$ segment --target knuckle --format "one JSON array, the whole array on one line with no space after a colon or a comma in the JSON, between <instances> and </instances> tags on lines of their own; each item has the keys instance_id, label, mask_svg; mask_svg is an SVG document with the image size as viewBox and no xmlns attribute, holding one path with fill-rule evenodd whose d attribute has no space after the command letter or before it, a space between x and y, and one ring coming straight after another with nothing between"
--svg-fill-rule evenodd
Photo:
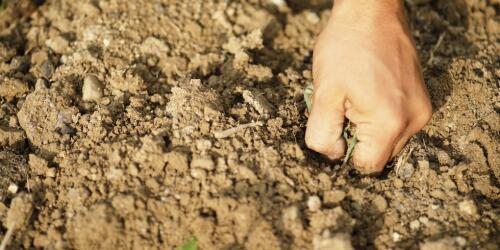
<instances>
[{"instance_id":1,"label":"knuckle","mask_svg":"<svg viewBox=\"0 0 500 250\"><path fill-rule=\"evenodd\" d=\"M403 131L406 127L407 125L407 120L404 115L403 112L398 111L394 111L387 117L385 122L388 130L389 131L393 133L399 133Z\"/></svg>"},{"instance_id":2,"label":"knuckle","mask_svg":"<svg viewBox=\"0 0 500 250\"><path fill-rule=\"evenodd\" d=\"M376 175L383 171L383 166L381 167L377 166L372 162L369 161L365 159L359 159L356 161L354 161L354 165L357 171L361 173L359 174L366 175Z\"/></svg>"},{"instance_id":3,"label":"knuckle","mask_svg":"<svg viewBox=\"0 0 500 250\"><path fill-rule=\"evenodd\" d=\"M421 127L425 126L430 120L432 117L432 105L429 100L428 102L424 104L421 110L415 119L417 124Z\"/></svg>"}]
</instances>

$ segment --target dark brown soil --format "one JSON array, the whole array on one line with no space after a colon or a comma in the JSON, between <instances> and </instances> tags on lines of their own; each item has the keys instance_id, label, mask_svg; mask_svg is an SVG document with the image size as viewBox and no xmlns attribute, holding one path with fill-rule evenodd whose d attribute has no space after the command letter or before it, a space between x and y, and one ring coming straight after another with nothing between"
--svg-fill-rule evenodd
<instances>
[{"instance_id":1,"label":"dark brown soil","mask_svg":"<svg viewBox=\"0 0 500 250\"><path fill-rule=\"evenodd\" d=\"M355 249L497 249L500 244L500 168L499 25L500 1L494 0L407 0L406 4L435 111L432 121L410 142L402 156L411 154L406 164L391 163L379 178L361 177L350 168L342 168L306 148L303 139L306 121L301 91L311 79L311 57L315 39L329 17L329 1L244 0L240 1L116 0L49 0L44 1L8 1L0 15L0 220L0 236L7 232L6 218L13 199L24 192L33 196L33 212L23 228L16 229L8 249L174 249L196 235L200 249L349 249L349 238Z\"/></svg>"}]
</instances>

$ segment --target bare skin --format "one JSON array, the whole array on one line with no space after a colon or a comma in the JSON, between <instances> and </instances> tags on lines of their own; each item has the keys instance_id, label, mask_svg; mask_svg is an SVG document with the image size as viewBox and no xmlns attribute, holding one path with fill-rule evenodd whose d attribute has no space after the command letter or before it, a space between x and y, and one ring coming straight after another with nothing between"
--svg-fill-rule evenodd
<instances>
[{"instance_id":1,"label":"bare skin","mask_svg":"<svg viewBox=\"0 0 500 250\"><path fill-rule=\"evenodd\" d=\"M432 114L432 107L424 84L418 55L407 25L401 0L336 0L329 23L318 38L314 52L313 70L314 82L313 107L308 121L305 141L308 147L332 159L339 159L344 156L346 149L346 141L341 137L346 118L356 125L356 135L359 141L354 150L352 160L357 169L363 174L375 174L381 172L388 161L400 152L409 139L428 122Z\"/></svg>"}]
</instances>

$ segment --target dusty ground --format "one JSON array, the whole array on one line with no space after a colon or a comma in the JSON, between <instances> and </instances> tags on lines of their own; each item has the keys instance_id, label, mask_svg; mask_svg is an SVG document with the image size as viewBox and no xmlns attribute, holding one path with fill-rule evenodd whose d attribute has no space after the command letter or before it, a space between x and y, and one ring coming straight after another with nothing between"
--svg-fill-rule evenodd
<instances>
[{"instance_id":1,"label":"dusty ground","mask_svg":"<svg viewBox=\"0 0 500 250\"><path fill-rule=\"evenodd\" d=\"M332 242L338 244L350 237L354 248L362 249L498 249L500 241L499 77L499 0L415 0L406 2L435 110L432 121L407 147L406 152L413 150L408 162L397 168L393 162L379 178L360 177L351 168L343 169L305 148L303 140L306 120L301 90L311 79L311 57L314 39L329 16L329 1L244 0L240 1L172 0L49 0L45 1L9 1L0 13L0 222L0 234L5 235L14 209L13 199L23 193L31 194L19 201L32 204L33 209L27 218L19 218L9 249L174 249L195 235L201 249L317 249Z\"/></svg>"}]
</instances>

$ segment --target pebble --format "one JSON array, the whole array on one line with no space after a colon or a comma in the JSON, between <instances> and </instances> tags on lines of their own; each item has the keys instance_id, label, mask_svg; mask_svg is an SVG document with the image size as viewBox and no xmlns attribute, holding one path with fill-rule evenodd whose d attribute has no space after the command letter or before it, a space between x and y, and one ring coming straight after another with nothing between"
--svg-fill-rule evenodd
<instances>
[{"instance_id":1,"label":"pebble","mask_svg":"<svg viewBox=\"0 0 500 250\"><path fill-rule=\"evenodd\" d=\"M449 154L445 151L443 150L439 150L436 154L438 161L441 165L444 165L449 166L453 164L453 161Z\"/></svg>"},{"instance_id":2,"label":"pebble","mask_svg":"<svg viewBox=\"0 0 500 250\"><path fill-rule=\"evenodd\" d=\"M464 237L458 236L454 238L456 239L455 240L459 246L464 247L466 246L467 242L467 241Z\"/></svg>"},{"instance_id":3,"label":"pebble","mask_svg":"<svg viewBox=\"0 0 500 250\"><path fill-rule=\"evenodd\" d=\"M292 221L298 219L299 219L299 210L296 206L292 206L283 210L282 213L283 219L286 220Z\"/></svg>"},{"instance_id":4,"label":"pebble","mask_svg":"<svg viewBox=\"0 0 500 250\"><path fill-rule=\"evenodd\" d=\"M70 47L69 48L69 43L67 40L60 36L57 36L46 40L46 46L48 47L56 53L59 54L63 54L68 52Z\"/></svg>"},{"instance_id":5,"label":"pebble","mask_svg":"<svg viewBox=\"0 0 500 250\"><path fill-rule=\"evenodd\" d=\"M305 16L306 20L311 23L314 24L316 24L320 22L320 20L319 16L315 13L310 11L306 11Z\"/></svg>"},{"instance_id":6,"label":"pebble","mask_svg":"<svg viewBox=\"0 0 500 250\"><path fill-rule=\"evenodd\" d=\"M420 229L420 222L417 220L413 220L415 221L411 221L409 225L411 230L415 231L419 229Z\"/></svg>"},{"instance_id":7,"label":"pebble","mask_svg":"<svg viewBox=\"0 0 500 250\"><path fill-rule=\"evenodd\" d=\"M418 221L425 225L426 224L430 223L429 222L429 219L427 217L423 216L421 218L420 216L418 220L420 220Z\"/></svg>"},{"instance_id":8,"label":"pebble","mask_svg":"<svg viewBox=\"0 0 500 250\"><path fill-rule=\"evenodd\" d=\"M332 190L328 191L325 191L323 195L323 199L326 204L333 204L338 203L345 199L346 195L346 194L344 191L340 190Z\"/></svg>"},{"instance_id":9,"label":"pebble","mask_svg":"<svg viewBox=\"0 0 500 250\"><path fill-rule=\"evenodd\" d=\"M195 156L191 162L191 168L195 168L204 169L210 171L214 169L215 168L215 164L211 157L209 156Z\"/></svg>"},{"instance_id":10,"label":"pebble","mask_svg":"<svg viewBox=\"0 0 500 250\"><path fill-rule=\"evenodd\" d=\"M382 196L381 195L377 195L372 201L372 206L376 211L380 213L384 213L386 210L388 206L386 199Z\"/></svg>"},{"instance_id":11,"label":"pebble","mask_svg":"<svg viewBox=\"0 0 500 250\"><path fill-rule=\"evenodd\" d=\"M475 216L479 215L478 214L478 211L474 201L470 200L465 200L461 202L458 205L460 211L468 215Z\"/></svg>"},{"instance_id":12,"label":"pebble","mask_svg":"<svg viewBox=\"0 0 500 250\"><path fill-rule=\"evenodd\" d=\"M457 249L454 238L447 237L445 238L431 241L429 240L426 241L420 245L420 250L448 250Z\"/></svg>"},{"instance_id":13,"label":"pebble","mask_svg":"<svg viewBox=\"0 0 500 250\"><path fill-rule=\"evenodd\" d=\"M192 170L191 168L190 175L195 179L202 180L206 179L207 174L205 170L203 169L197 168L193 168Z\"/></svg>"},{"instance_id":14,"label":"pebble","mask_svg":"<svg viewBox=\"0 0 500 250\"><path fill-rule=\"evenodd\" d=\"M262 115L265 114L269 114L273 113L274 109L274 107L269 102L263 95L263 94L254 93L248 90L243 90L242 92L242 96L245 102L249 104L253 107L254 107L257 112Z\"/></svg>"},{"instance_id":15,"label":"pebble","mask_svg":"<svg viewBox=\"0 0 500 250\"><path fill-rule=\"evenodd\" d=\"M85 101L98 101L103 95L103 86L99 79L94 75L87 75L84 79L84 83L82 89L82 99Z\"/></svg>"},{"instance_id":16,"label":"pebble","mask_svg":"<svg viewBox=\"0 0 500 250\"><path fill-rule=\"evenodd\" d=\"M12 183L8 186L8 191L13 194L16 194L18 191L18 186L16 184Z\"/></svg>"},{"instance_id":17,"label":"pebble","mask_svg":"<svg viewBox=\"0 0 500 250\"><path fill-rule=\"evenodd\" d=\"M51 60L47 60L43 62L41 66L41 71L42 77L46 78L44 79L49 79L51 78L53 74L55 69L54 70L54 65L49 61Z\"/></svg>"},{"instance_id":18,"label":"pebble","mask_svg":"<svg viewBox=\"0 0 500 250\"><path fill-rule=\"evenodd\" d=\"M129 165L127 172L129 175L133 176L137 176L139 174L139 170L137 166L133 164Z\"/></svg>"},{"instance_id":19,"label":"pebble","mask_svg":"<svg viewBox=\"0 0 500 250\"><path fill-rule=\"evenodd\" d=\"M351 242L350 236L344 233L337 233L331 237L319 236L315 236L313 240L313 249L316 250L352 250L354 249Z\"/></svg>"},{"instance_id":20,"label":"pebble","mask_svg":"<svg viewBox=\"0 0 500 250\"><path fill-rule=\"evenodd\" d=\"M320 210L321 206L321 201L319 197L317 196L310 196L307 201L307 205L310 211L315 212Z\"/></svg>"},{"instance_id":21,"label":"pebble","mask_svg":"<svg viewBox=\"0 0 500 250\"><path fill-rule=\"evenodd\" d=\"M405 163L400 167L398 172L398 176L403 179L407 179L411 177L413 174L415 170L414 165L411 163Z\"/></svg>"},{"instance_id":22,"label":"pebble","mask_svg":"<svg viewBox=\"0 0 500 250\"><path fill-rule=\"evenodd\" d=\"M394 182L394 186L399 189L400 187L401 189L404 185L403 181L400 179L395 179Z\"/></svg>"},{"instance_id":23,"label":"pebble","mask_svg":"<svg viewBox=\"0 0 500 250\"><path fill-rule=\"evenodd\" d=\"M391 234L391 237L394 242L399 242L401 239L401 235L399 233L395 232Z\"/></svg>"},{"instance_id":24,"label":"pebble","mask_svg":"<svg viewBox=\"0 0 500 250\"><path fill-rule=\"evenodd\" d=\"M430 168L430 164L428 160L420 160L419 162L418 160L418 165L419 169L424 170L426 170Z\"/></svg>"},{"instance_id":25,"label":"pebble","mask_svg":"<svg viewBox=\"0 0 500 250\"><path fill-rule=\"evenodd\" d=\"M42 90L47 89L47 80L43 79L40 78L39 80L38 78L35 84L35 91L39 91Z\"/></svg>"}]
</instances>

